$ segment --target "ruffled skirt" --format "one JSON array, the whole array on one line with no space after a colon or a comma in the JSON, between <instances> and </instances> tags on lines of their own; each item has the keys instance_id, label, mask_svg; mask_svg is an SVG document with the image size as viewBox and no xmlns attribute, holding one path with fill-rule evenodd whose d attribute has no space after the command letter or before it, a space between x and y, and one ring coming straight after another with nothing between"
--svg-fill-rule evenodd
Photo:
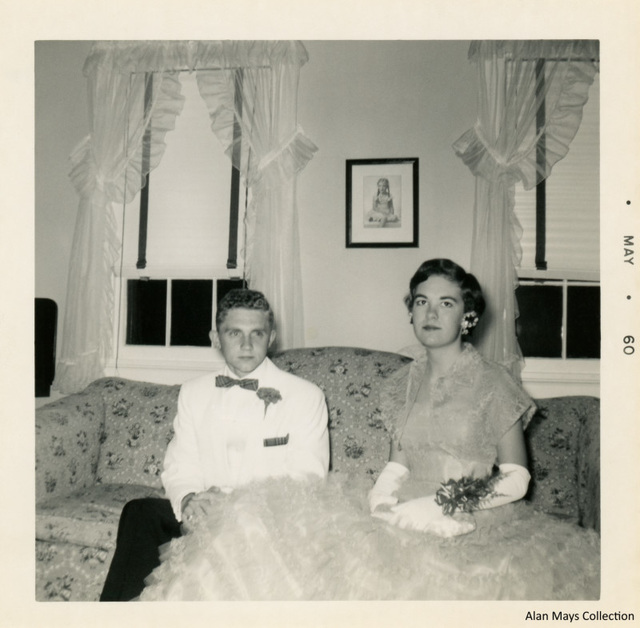
<instances>
[{"instance_id":1,"label":"ruffled skirt","mask_svg":"<svg viewBox=\"0 0 640 628\"><path fill-rule=\"evenodd\" d=\"M400 529L369 515L365 497L368 488L360 480L336 474L326 481L298 482L286 479L264 481L220 497L218 507L207 518L196 523L192 531L161 548L161 565L150 575L140 600L473 600L512 599L559 600L598 599L600 586L600 542L597 533L535 511L526 501L475 513L476 531L450 539Z\"/></svg>"}]
</instances>

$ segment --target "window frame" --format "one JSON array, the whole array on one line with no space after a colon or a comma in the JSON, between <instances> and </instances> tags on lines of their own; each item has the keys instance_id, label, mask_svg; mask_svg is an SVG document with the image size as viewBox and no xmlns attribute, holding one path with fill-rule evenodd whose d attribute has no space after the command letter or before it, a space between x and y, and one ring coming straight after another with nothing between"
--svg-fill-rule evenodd
<instances>
[{"instance_id":1,"label":"window frame","mask_svg":"<svg viewBox=\"0 0 640 628\"><path fill-rule=\"evenodd\" d=\"M527 276L519 278L519 287L526 286L558 286L562 288L562 313L560 334L561 340L561 355L557 357L540 358L539 356L529 356L525 357L526 360L535 359L540 359L561 360L565 362L573 360L590 360L599 362L601 358L571 358L567 357L568 318L568 291L569 287L577 287L581 286L597 288L601 288L599 280L592 280L561 278L534 278Z\"/></svg>"},{"instance_id":2,"label":"window frame","mask_svg":"<svg viewBox=\"0 0 640 628\"><path fill-rule=\"evenodd\" d=\"M199 374L203 374L224 365L224 359L218 350L212 346L156 345L126 345L126 332L127 308L126 287L128 279L141 279L140 274L132 267L113 277L116 299L114 310L118 313L114 318L112 355L106 362L105 374L144 380L172 383L185 381ZM242 276L232 276L227 269L200 268L192 270L188 277L180 268L167 268L165 273L153 273L148 279L165 280L169 282L167 293L167 325L170 321L170 280L175 279L206 279L214 282L212 294L212 330L215 326L215 318L217 291L216 281L222 279L242 279Z\"/></svg>"},{"instance_id":3,"label":"window frame","mask_svg":"<svg viewBox=\"0 0 640 628\"><path fill-rule=\"evenodd\" d=\"M139 214L136 228L138 246L135 263L127 262L126 266L122 252L119 267L114 274L114 310L112 355L106 362L107 372L119 373L121 369L133 369L137 372L160 370L189 371L210 370L224 361L218 351L209 346L171 345L172 280L208 280L213 282L211 330L215 327L217 292L217 280L240 280L245 282L245 259L237 252L246 246L246 213L250 192L241 179L240 173L233 163L239 163L241 146L236 140L241 136L241 126L235 113L233 129L234 153L230 163L229 232L227 249L216 264L164 264L156 261L148 267L146 257L147 231L149 216L149 196L151 172L147 174L144 185L139 192ZM165 345L127 345L127 284L129 280L167 280L165 335ZM235 112L242 113L242 69L236 71ZM145 97L145 107L149 107L152 96L151 89L155 72L150 72ZM124 234L126 218L126 206L124 206L122 230Z\"/></svg>"},{"instance_id":4,"label":"window frame","mask_svg":"<svg viewBox=\"0 0 640 628\"><path fill-rule=\"evenodd\" d=\"M524 364L521 374L524 387L534 398L543 398L570 395L581 395L600 396L600 368L601 358L566 358L566 322L563 330L563 355L559 357L523 357ZM545 283L548 281L562 284L572 282L576 285L601 286L599 273L594 271L539 271L528 269L520 269L521 278L519 282ZM563 294L563 321L566 321L566 290Z\"/></svg>"}]
</instances>

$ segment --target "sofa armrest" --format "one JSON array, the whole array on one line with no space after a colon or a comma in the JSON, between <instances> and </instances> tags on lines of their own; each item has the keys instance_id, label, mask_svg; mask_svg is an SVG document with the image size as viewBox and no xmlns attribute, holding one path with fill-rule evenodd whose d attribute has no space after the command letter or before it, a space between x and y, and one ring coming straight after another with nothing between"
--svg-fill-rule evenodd
<instances>
[{"instance_id":1,"label":"sofa armrest","mask_svg":"<svg viewBox=\"0 0 640 628\"><path fill-rule=\"evenodd\" d=\"M577 458L577 471L579 522L584 528L593 528L600 532L600 437L600 399L591 397L585 397L580 400L580 405L576 408L580 414L580 429L578 437Z\"/></svg>"},{"instance_id":2,"label":"sofa armrest","mask_svg":"<svg viewBox=\"0 0 640 628\"><path fill-rule=\"evenodd\" d=\"M538 409L525 433L529 456L529 465L532 477L528 494L528 498L534 506L550 514L569 519L584 526L599 529L599 496L600 472L599 449L599 398L584 396L565 396L553 398L535 400Z\"/></svg>"},{"instance_id":3,"label":"sofa armrest","mask_svg":"<svg viewBox=\"0 0 640 628\"><path fill-rule=\"evenodd\" d=\"M95 481L101 436L104 429L104 403L98 388L91 384L82 392L70 395L36 409L36 501L67 495L73 491L93 485Z\"/></svg>"}]
</instances>

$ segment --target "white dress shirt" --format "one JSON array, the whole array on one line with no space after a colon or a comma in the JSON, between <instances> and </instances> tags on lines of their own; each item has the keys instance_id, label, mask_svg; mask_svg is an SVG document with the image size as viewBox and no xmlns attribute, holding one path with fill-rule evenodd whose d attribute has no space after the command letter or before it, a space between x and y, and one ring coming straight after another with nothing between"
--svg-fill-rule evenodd
<instances>
[{"instance_id":1,"label":"white dress shirt","mask_svg":"<svg viewBox=\"0 0 640 628\"><path fill-rule=\"evenodd\" d=\"M188 494L202 492L214 486L221 488L234 488L258 479L287 476L301 479L307 475L325 477L328 471L329 456L328 416L324 394L314 384L280 370L267 357L260 366L242 379L258 379L260 388L272 388L279 392L281 399L266 406L256 392L236 386L226 388L216 387L216 376L221 374L238 379L228 368L194 379L182 385L178 401L178 411L174 421L174 436L168 446L161 478L177 519L181 521L181 501Z\"/></svg>"}]
</instances>

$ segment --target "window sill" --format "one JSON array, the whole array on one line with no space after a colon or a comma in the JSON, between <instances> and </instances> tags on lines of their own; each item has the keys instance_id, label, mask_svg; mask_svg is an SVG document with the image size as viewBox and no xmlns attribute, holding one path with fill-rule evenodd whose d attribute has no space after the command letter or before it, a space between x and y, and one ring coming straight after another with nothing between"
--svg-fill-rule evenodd
<instances>
[{"instance_id":1,"label":"window sill","mask_svg":"<svg viewBox=\"0 0 640 628\"><path fill-rule=\"evenodd\" d=\"M522 379L524 387L533 397L540 398L554 397L570 395L581 395L600 396L600 360L594 359L570 359L526 358L524 367L522 371Z\"/></svg>"},{"instance_id":2,"label":"window sill","mask_svg":"<svg viewBox=\"0 0 640 628\"><path fill-rule=\"evenodd\" d=\"M166 384L181 384L188 380L210 372L224 366L224 360L219 352L209 347L198 348L190 347L179 347L168 350L163 347L137 347L135 353L130 349L120 354L117 361L113 359L108 361L105 368L105 375L135 380Z\"/></svg>"}]
</instances>

